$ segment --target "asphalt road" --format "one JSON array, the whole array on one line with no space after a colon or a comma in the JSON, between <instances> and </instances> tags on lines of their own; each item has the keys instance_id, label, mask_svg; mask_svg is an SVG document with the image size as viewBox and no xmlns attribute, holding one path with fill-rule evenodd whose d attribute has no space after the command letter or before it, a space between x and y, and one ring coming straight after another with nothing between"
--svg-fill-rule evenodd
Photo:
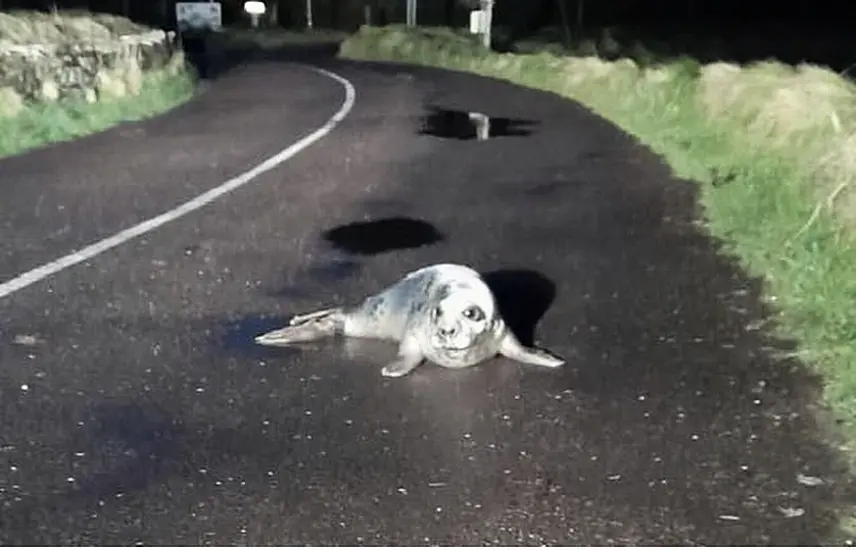
<instances>
[{"instance_id":1,"label":"asphalt road","mask_svg":"<svg viewBox=\"0 0 856 550\"><path fill-rule=\"evenodd\" d=\"M757 280L748 277L699 226L696 185L676 180L654 155L593 114L558 97L476 77L415 68L348 63L315 56L310 59L348 79L357 91L355 107L332 133L278 167L196 212L0 299L0 542L7 545L271 545L434 545L523 544L803 545L829 542L841 509L853 501L837 447L820 436L811 404L816 383L803 365L782 355L790 346L769 336ZM162 117L0 161L0 283L156 215L246 170L323 125L345 101L342 84L304 67L271 59L245 63L211 81L196 100ZM501 358L460 373L425 364L404 379L384 379L378 370L395 353L392 345L327 342L294 351L254 347L252 337L298 312L362 297L420 266L441 261L464 262L490 274L510 318L518 329L569 360L564 370L524 367ZM475 110L514 120L518 131L485 141L448 139L421 131L423 115L429 108Z\"/></svg>"}]
</instances>

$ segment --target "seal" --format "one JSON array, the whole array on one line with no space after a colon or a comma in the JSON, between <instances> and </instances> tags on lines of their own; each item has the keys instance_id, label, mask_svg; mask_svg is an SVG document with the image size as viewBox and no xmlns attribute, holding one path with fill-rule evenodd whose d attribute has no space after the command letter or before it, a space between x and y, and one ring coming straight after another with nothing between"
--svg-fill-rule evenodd
<instances>
[{"instance_id":1,"label":"seal","mask_svg":"<svg viewBox=\"0 0 856 550\"><path fill-rule=\"evenodd\" d=\"M296 343L313 341L336 335L353 338L364 338L395 341L399 344L397 357L382 368L381 374L388 377L404 376L427 360L443 367L456 369L470 367L496 356L501 355L521 363L555 368L564 364L565 360L548 351L522 345L500 315L493 293L478 272L464 265L447 263L430 265L411 272L379 293L367 297L358 305L329 308L292 317L288 326L256 336L255 343L269 346L287 346Z\"/></svg>"}]
</instances>

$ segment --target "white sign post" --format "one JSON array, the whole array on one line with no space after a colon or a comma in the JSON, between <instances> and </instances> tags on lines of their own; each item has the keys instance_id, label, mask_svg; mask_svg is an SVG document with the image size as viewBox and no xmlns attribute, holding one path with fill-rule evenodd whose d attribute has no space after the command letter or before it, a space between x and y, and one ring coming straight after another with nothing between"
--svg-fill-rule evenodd
<instances>
[{"instance_id":1,"label":"white sign post","mask_svg":"<svg viewBox=\"0 0 856 550\"><path fill-rule=\"evenodd\" d=\"M483 12L480 10L472 10L470 13L469 26L469 30L471 34L481 34L483 26L482 20L483 16Z\"/></svg>"},{"instance_id":2,"label":"white sign post","mask_svg":"<svg viewBox=\"0 0 856 550\"><path fill-rule=\"evenodd\" d=\"M255 0L247 0L244 4L244 11L251 16L251 24L253 28L257 28L260 16L266 12L266 7L263 1Z\"/></svg>"},{"instance_id":3,"label":"white sign post","mask_svg":"<svg viewBox=\"0 0 856 550\"><path fill-rule=\"evenodd\" d=\"M222 27L222 8L220 2L177 2L175 6L177 24L181 32L189 31L218 30Z\"/></svg>"}]
</instances>

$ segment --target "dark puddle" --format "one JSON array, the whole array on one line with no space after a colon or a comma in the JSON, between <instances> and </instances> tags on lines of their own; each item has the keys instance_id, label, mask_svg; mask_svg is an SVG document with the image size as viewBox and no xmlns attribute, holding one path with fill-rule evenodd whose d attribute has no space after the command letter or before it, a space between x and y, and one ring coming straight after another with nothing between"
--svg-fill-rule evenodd
<instances>
[{"instance_id":1,"label":"dark puddle","mask_svg":"<svg viewBox=\"0 0 856 550\"><path fill-rule=\"evenodd\" d=\"M430 223L421 220L399 217L394 217L363 222L358 222L336 227L323 233L323 238L337 248L353 254L366 255L378 254L394 250L416 248L437 243L445 239L444 235Z\"/></svg>"},{"instance_id":2,"label":"dark puddle","mask_svg":"<svg viewBox=\"0 0 856 550\"><path fill-rule=\"evenodd\" d=\"M418 133L447 139L469 140L511 136L528 136L532 134L531 126L537 123L533 120L498 117L490 117L481 113L429 107L426 115L422 117L422 125Z\"/></svg>"}]
</instances>

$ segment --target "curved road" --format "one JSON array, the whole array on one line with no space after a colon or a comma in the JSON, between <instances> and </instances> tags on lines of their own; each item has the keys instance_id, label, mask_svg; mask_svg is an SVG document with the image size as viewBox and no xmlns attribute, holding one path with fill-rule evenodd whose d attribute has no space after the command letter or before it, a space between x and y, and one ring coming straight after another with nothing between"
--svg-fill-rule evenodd
<instances>
[{"instance_id":1,"label":"curved road","mask_svg":"<svg viewBox=\"0 0 856 550\"><path fill-rule=\"evenodd\" d=\"M767 335L757 281L746 275L698 225L696 187L674 179L654 155L593 114L555 96L477 77L416 68L350 63L319 57L311 60L353 83L357 101L338 126L308 148L203 208L0 298L0 542L6 545L296 545L571 544L811 545L831 540L839 510L852 501L837 447L821 438L811 406L814 383L805 367L781 353L789 346ZM342 83L306 67L260 58L218 76L197 99L164 116L0 162L0 284L162 213L248 170L324 125L347 100ZM557 372L499 360L461 373L426 365L403 379L383 379L378 369L395 349L385 344L322 343L300 352L258 348L250 339L293 314L370 293L420 265L443 261L467 262L490 275L513 322L569 361ZM480 110L494 117L519 119L516 132L485 141L449 139L419 131L427 107Z\"/></svg>"}]
</instances>

